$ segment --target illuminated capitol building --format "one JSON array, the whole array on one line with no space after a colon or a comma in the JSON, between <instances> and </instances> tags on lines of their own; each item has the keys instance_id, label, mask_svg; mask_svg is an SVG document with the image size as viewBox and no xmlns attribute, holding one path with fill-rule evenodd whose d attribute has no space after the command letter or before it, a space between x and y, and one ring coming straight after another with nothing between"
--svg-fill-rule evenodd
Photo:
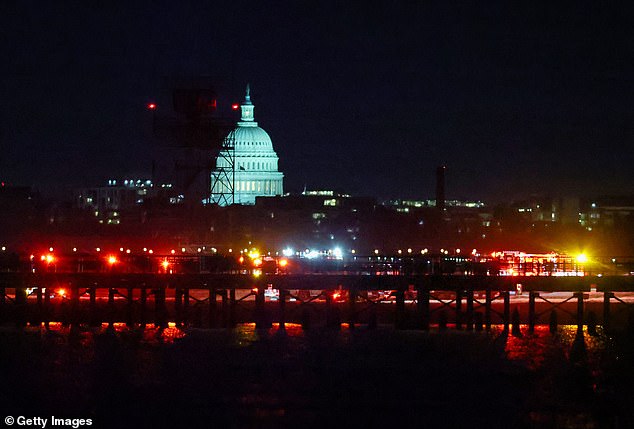
<instances>
[{"instance_id":1,"label":"illuminated capitol building","mask_svg":"<svg viewBox=\"0 0 634 429\"><path fill-rule=\"evenodd\" d=\"M270 136L254 120L254 106L251 101L249 85L247 85L245 101L241 105L241 118L236 127L225 139L216 162L216 167L211 174L211 191L210 202L224 206L232 203L239 204L255 204L256 196L274 196L283 194L283 173L278 171L278 156L274 150Z\"/></svg>"}]
</instances>

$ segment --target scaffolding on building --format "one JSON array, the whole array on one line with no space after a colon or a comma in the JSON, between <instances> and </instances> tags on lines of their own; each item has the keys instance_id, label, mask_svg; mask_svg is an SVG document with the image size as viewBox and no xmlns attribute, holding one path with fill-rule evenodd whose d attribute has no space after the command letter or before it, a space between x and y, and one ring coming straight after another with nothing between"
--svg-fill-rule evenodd
<instances>
[{"instance_id":1,"label":"scaffolding on building","mask_svg":"<svg viewBox=\"0 0 634 429\"><path fill-rule=\"evenodd\" d=\"M217 204L221 206L226 206L234 204L235 200L235 130L231 130L224 140L216 158L216 167L210 175L211 180L210 193L207 202Z\"/></svg>"}]
</instances>

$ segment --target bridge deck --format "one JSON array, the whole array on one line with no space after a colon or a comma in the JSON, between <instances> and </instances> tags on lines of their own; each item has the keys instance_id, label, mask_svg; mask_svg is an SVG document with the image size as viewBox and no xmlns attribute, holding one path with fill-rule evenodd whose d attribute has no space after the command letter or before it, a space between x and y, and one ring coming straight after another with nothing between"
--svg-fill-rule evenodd
<instances>
[{"instance_id":1,"label":"bridge deck","mask_svg":"<svg viewBox=\"0 0 634 429\"><path fill-rule=\"evenodd\" d=\"M380 290L405 290L411 287L424 290L479 290L514 291L519 283L524 291L560 292L589 291L594 287L597 291L624 292L634 291L634 276L577 276L565 277L543 276L470 276L445 275L441 276L427 275L367 275L332 273L310 274L264 275L256 277L250 274L202 273L159 274L153 273L41 273L37 274L9 272L0 272L0 287L10 288L17 287L50 286L64 284L70 287L85 287L108 288L116 287L155 288L159 287L197 289L223 288L228 289L248 289L264 285L272 285L275 289L298 290L331 290L335 289Z\"/></svg>"}]
</instances>

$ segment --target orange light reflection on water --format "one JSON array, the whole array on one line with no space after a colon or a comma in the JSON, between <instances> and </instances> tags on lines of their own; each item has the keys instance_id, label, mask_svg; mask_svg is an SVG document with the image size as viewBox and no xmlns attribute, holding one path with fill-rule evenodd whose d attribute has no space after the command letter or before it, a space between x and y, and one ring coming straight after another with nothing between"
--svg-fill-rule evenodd
<instances>
[{"instance_id":1,"label":"orange light reflection on water","mask_svg":"<svg viewBox=\"0 0 634 429\"><path fill-rule=\"evenodd\" d=\"M528 325L520 325L521 336L515 336L509 333L505 345L505 351L507 359L523 364L530 370L540 369L548 359L552 358L553 354L563 350L566 358L570 358L570 353L576 340L578 341L582 338L590 362L596 360L599 354L604 351L607 345L607 341L600 327L597 328L597 335L589 335L585 326L582 332L582 337L578 337L577 325L559 325L556 336L550 333L549 326L543 325L536 325L533 333L528 333ZM495 326L496 330L501 334L502 326Z\"/></svg>"},{"instance_id":2,"label":"orange light reflection on water","mask_svg":"<svg viewBox=\"0 0 634 429\"><path fill-rule=\"evenodd\" d=\"M295 323L284 323L284 329L287 334L293 336L303 336L304 332L301 324ZM273 323L271 332L276 333L280 331L280 323Z\"/></svg>"},{"instance_id":3,"label":"orange light reflection on water","mask_svg":"<svg viewBox=\"0 0 634 429\"><path fill-rule=\"evenodd\" d=\"M504 353L508 360L520 364L530 370L538 370L558 353L562 353L568 360L574 343L579 341L577 325L559 325L557 334L552 336L547 325L536 325L533 333L529 333L527 325L520 325L521 336L515 336L510 332L505 334L502 325L492 325L490 334L482 331L481 335L490 335ZM150 323L143 326L128 327L123 321L110 324L102 323L96 330L83 325L78 332L83 336L113 332L124 335L135 332L140 335L141 341L149 343L158 342L169 344L177 340L187 337L189 330L170 321L165 329ZM299 323L285 323L283 332L279 323L272 323L269 329L256 329L256 323L239 324L232 330L233 342L240 347L246 347L267 337L284 333L290 337L305 337L306 333ZM592 366L602 352L606 350L610 340L598 326L596 335L590 335L584 326L582 337L588 363ZM62 334L70 334L71 326L55 321L48 323L48 330ZM343 340L352 337L358 329L350 329L347 323L343 323L337 331ZM27 326L32 330L46 330L46 324L42 323ZM436 324L430 331L431 335L443 335ZM448 324L446 333L456 332L452 324ZM356 325L360 332L365 332L362 325Z\"/></svg>"},{"instance_id":4,"label":"orange light reflection on water","mask_svg":"<svg viewBox=\"0 0 634 429\"><path fill-rule=\"evenodd\" d=\"M169 343L175 340L183 338L187 335L184 331L177 327L175 323L169 323L167 328L163 329L161 332L161 337L163 342Z\"/></svg>"},{"instance_id":5,"label":"orange light reflection on water","mask_svg":"<svg viewBox=\"0 0 634 429\"><path fill-rule=\"evenodd\" d=\"M548 350L549 345L552 341L548 326L539 325L535 326L533 334L528 334L528 326L520 326L522 336L516 336L509 334L505 346L505 353L508 360L523 363L528 369L535 370L543 366Z\"/></svg>"}]
</instances>

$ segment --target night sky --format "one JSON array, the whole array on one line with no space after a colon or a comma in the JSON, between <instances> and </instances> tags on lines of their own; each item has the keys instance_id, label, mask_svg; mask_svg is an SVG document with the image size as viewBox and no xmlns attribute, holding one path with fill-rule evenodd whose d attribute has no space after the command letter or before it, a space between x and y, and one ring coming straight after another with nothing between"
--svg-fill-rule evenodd
<instances>
[{"instance_id":1,"label":"night sky","mask_svg":"<svg viewBox=\"0 0 634 429\"><path fill-rule=\"evenodd\" d=\"M0 178L8 183L39 186L103 184L108 177L150 176L154 147L147 101L161 102L167 78L209 75L216 81L221 109L243 99L245 83L251 82L256 121L271 135L288 191L335 187L359 196L432 198L436 165L447 164L447 197L506 201L535 193L579 196L634 194L634 15L631 10L600 4L571 7L452 2L332 2L198 2L164 1L51 2L3 0L0 4Z\"/></svg>"}]
</instances>

